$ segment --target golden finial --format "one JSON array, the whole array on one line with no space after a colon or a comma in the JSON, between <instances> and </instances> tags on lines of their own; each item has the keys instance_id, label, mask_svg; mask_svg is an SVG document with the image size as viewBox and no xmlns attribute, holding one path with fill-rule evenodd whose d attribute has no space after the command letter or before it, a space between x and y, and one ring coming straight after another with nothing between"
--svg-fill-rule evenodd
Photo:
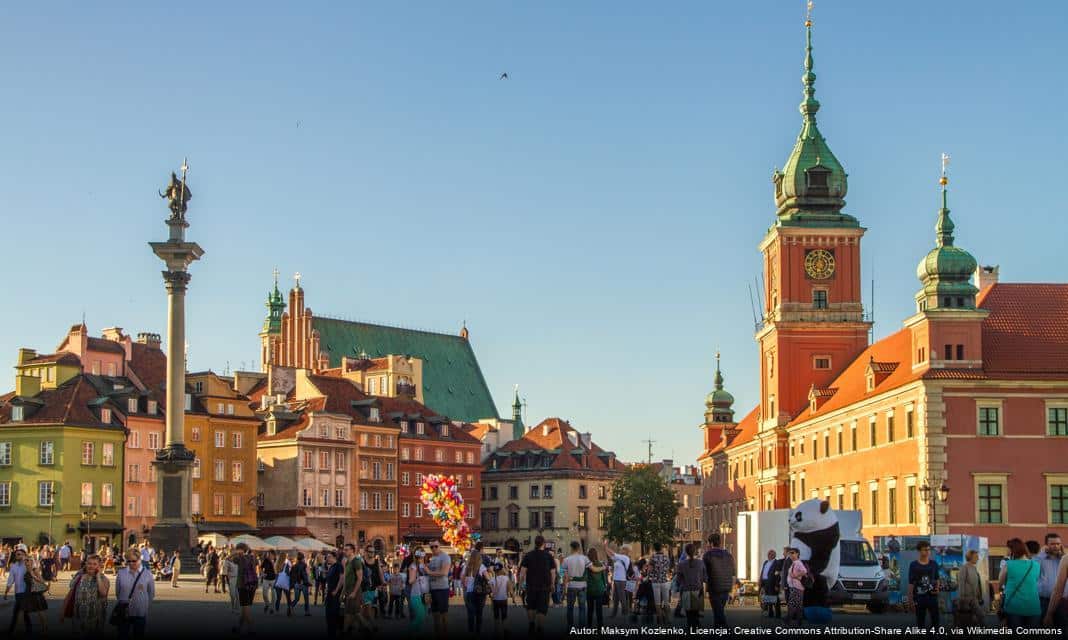
<instances>
[{"instance_id":1,"label":"golden finial","mask_svg":"<svg viewBox=\"0 0 1068 640\"><path fill-rule=\"evenodd\" d=\"M941 176L939 180L940 186L941 184L944 190L948 183L947 170L950 160L950 156L943 152L941 155Z\"/></svg>"},{"instance_id":2,"label":"golden finial","mask_svg":"<svg viewBox=\"0 0 1068 640\"><path fill-rule=\"evenodd\" d=\"M812 13L814 6L813 0L808 0L806 7L805 27L812 27Z\"/></svg>"}]
</instances>

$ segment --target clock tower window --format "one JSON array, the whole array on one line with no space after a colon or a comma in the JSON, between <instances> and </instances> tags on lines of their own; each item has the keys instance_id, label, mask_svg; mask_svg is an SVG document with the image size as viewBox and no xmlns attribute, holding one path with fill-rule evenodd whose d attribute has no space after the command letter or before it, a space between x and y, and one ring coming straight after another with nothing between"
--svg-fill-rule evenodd
<instances>
[{"instance_id":1,"label":"clock tower window","mask_svg":"<svg viewBox=\"0 0 1068 640\"><path fill-rule=\"evenodd\" d=\"M814 309L828 309L828 292L824 289L813 289L812 294L812 303Z\"/></svg>"}]
</instances>

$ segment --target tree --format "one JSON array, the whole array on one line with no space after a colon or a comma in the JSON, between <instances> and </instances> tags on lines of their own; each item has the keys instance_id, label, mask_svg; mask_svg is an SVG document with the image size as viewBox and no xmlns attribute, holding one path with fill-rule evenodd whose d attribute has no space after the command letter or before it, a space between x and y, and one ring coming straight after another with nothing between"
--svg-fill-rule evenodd
<instances>
[{"instance_id":1,"label":"tree","mask_svg":"<svg viewBox=\"0 0 1068 640\"><path fill-rule=\"evenodd\" d=\"M626 470L613 486L613 503L606 516L607 538L617 542L632 541L640 543L644 554L647 546L655 542L671 544L675 533L675 522L680 504L668 484L651 465L635 465Z\"/></svg>"}]
</instances>

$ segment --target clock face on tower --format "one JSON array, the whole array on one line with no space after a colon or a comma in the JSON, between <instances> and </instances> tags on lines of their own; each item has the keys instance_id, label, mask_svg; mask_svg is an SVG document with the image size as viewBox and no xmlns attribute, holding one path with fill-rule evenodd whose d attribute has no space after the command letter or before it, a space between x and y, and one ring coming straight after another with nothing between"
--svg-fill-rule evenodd
<instances>
[{"instance_id":1,"label":"clock face on tower","mask_svg":"<svg viewBox=\"0 0 1068 640\"><path fill-rule=\"evenodd\" d=\"M810 278L817 280L824 280L829 278L834 274L835 268L835 259L832 253L823 249L816 249L808 252L805 257L805 271Z\"/></svg>"}]
</instances>

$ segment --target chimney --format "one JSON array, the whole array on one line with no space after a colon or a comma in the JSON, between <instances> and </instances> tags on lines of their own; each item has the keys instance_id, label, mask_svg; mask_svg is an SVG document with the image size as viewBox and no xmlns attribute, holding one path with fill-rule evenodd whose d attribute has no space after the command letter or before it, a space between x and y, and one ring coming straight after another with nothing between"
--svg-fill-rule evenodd
<instances>
[{"instance_id":1,"label":"chimney","mask_svg":"<svg viewBox=\"0 0 1068 640\"><path fill-rule=\"evenodd\" d=\"M548 423L549 422L547 422L542 425L542 436L548 436L550 431L550 427Z\"/></svg>"},{"instance_id":2,"label":"chimney","mask_svg":"<svg viewBox=\"0 0 1068 640\"><path fill-rule=\"evenodd\" d=\"M160 334L145 332L138 333L136 342L147 346L154 349L161 349L161 339Z\"/></svg>"},{"instance_id":3,"label":"chimney","mask_svg":"<svg viewBox=\"0 0 1068 640\"><path fill-rule=\"evenodd\" d=\"M568 439L572 447L578 446L578 433L574 431L568 431L567 434Z\"/></svg>"},{"instance_id":4,"label":"chimney","mask_svg":"<svg viewBox=\"0 0 1068 640\"><path fill-rule=\"evenodd\" d=\"M589 431L581 434L581 441L584 448L588 449L592 448L592 435Z\"/></svg>"},{"instance_id":5,"label":"chimney","mask_svg":"<svg viewBox=\"0 0 1068 640\"><path fill-rule=\"evenodd\" d=\"M120 342L124 339L123 329L120 327L110 327L102 330L102 337L110 341L116 342Z\"/></svg>"},{"instance_id":6,"label":"chimney","mask_svg":"<svg viewBox=\"0 0 1068 640\"><path fill-rule=\"evenodd\" d=\"M20 348L18 351L17 360L17 364L21 365L37 357L37 352L35 349L25 348Z\"/></svg>"},{"instance_id":7,"label":"chimney","mask_svg":"<svg viewBox=\"0 0 1068 640\"><path fill-rule=\"evenodd\" d=\"M978 267L975 274L975 285L980 291L991 285L997 284L999 279L999 265L984 265Z\"/></svg>"}]
</instances>

